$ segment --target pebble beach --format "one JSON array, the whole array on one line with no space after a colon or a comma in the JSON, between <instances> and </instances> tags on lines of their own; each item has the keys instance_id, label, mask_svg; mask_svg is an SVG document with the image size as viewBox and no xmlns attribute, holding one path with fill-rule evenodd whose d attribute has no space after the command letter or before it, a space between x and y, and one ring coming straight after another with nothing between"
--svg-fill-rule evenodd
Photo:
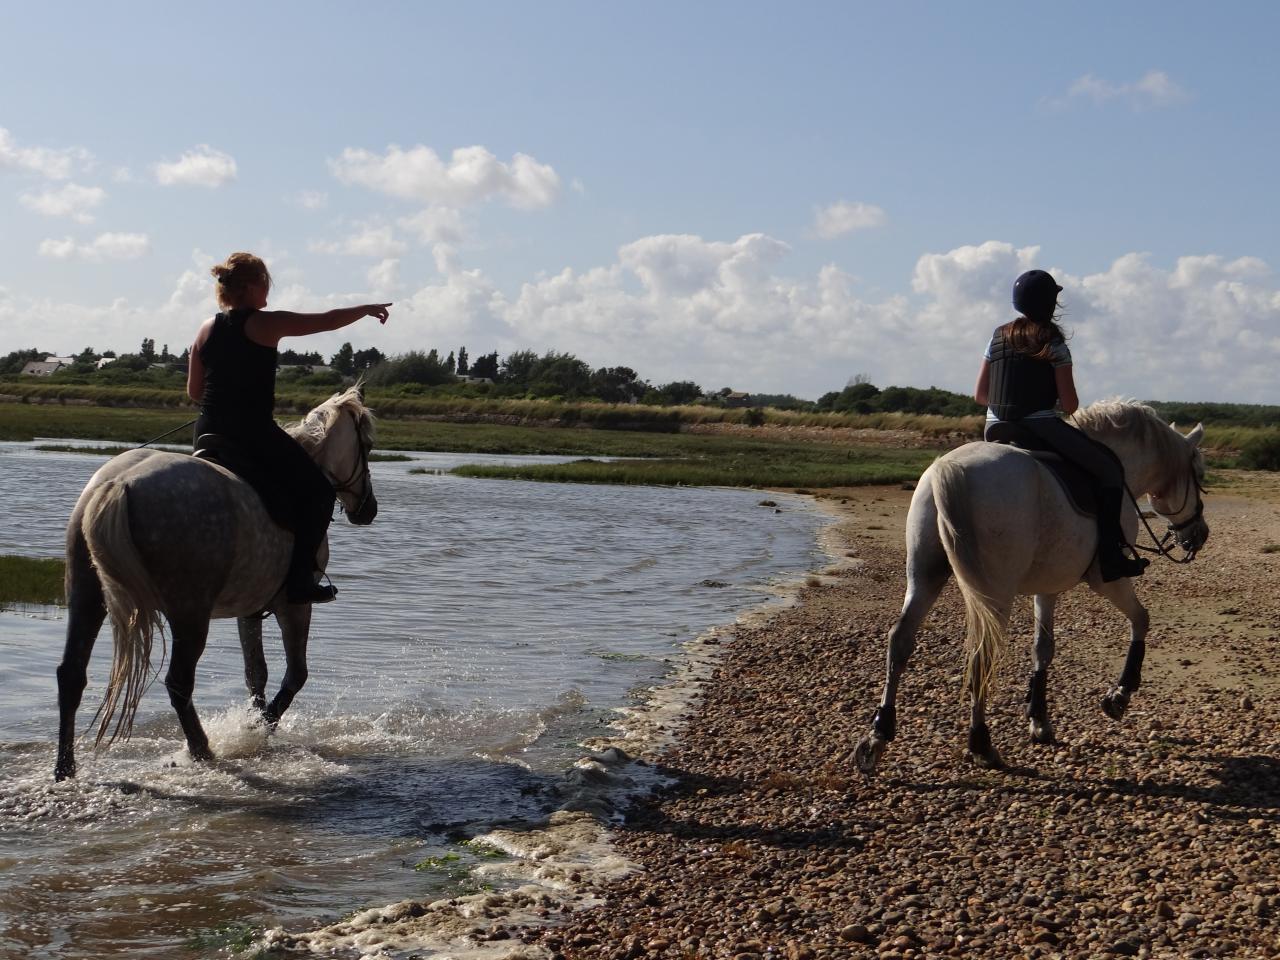
<instances>
[{"instance_id":1,"label":"pebble beach","mask_svg":"<svg viewBox=\"0 0 1280 960\"><path fill-rule=\"evenodd\" d=\"M1275 640L1280 627L1280 484L1252 474L1206 502L1210 542L1190 567L1158 562L1137 588L1152 617L1143 685L1122 722L1108 720L1098 704L1119 672L1129 633L1123 616L1082 587L1060 600L1048 698L1058 743L1048 747L1030 743L1023 711L1032 622L1030 600L1019 603L988 722L1008 770L982 771L966 755L967 708L961 696L963 604L951 584L928 619L900 689L898 733L871 779L853 767L852 749L867 728L883 682L885 637L901 606L904 585L902 531L910 493L893 487L835 491L824 498L839 517L826 533L833 566L808 578L794 605L725 633L674 738L642 757L666 777L663 786L635 801L612 836L616 850L639 868L595 890L596 904L550 924L492 931L520 956L563 958L786 958L1033 957L1280 957L1280 740L1276 724L1280 676Z\"/></svg>"}]
</instances>

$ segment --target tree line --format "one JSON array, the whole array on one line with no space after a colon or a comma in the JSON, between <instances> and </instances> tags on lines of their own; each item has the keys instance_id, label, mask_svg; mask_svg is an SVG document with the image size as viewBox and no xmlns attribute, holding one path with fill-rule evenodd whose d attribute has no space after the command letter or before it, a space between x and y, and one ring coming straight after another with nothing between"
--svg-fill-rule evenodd
<instances>
[{"instance_id":1,"label":"tree line","mask_svg":"<svg viewBox=\"0 0 1280 960\"><path fill-rule=\"evenodd\" d=\"M865 414L895 412L969 417L983 412L970 396L933 387L874 386L865 375L858 375L842 390L825 393L816 402L786 394L741 393L725 387L712 391L690 380L653 384L628 366L594 367L568 352L517 350L502 358L496 350L473 358L464 345L442 357L437 349L387 355L375 348L356 349L347 341L327 360L318 352L279 351L281 383L317 388L332 387L359 376L372 386L400 393L460 393L498 398L515 397L557 398L631 404L771 407L784 410ZM174 355L166 343L157 349L154 339L144 338L135 352L117 354L87 347L72 357L71 365L53 375L53 381L122 384L178 385L186 376L188 349ZM1280 423L1280 406L1217 403L1152 402L1166 420L1266 427ZM16 377L28 362L50 356L53 352L27 348L0 356L0 377ZM114 361L99 368L101 358Z\"/></svg>"}]
</instances>

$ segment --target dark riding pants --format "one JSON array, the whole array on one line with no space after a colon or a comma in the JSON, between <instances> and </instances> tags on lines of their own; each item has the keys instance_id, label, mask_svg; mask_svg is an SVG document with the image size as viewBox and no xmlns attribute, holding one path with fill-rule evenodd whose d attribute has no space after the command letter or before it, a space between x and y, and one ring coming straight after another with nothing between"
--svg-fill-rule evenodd
<instances>
[{"instance_id":1,"label":"dark riding pants","mask_svg":"<svg viewBox=\"0 0 1280 960\"><path fill-rule=\"evenodd\" d=\"M295 533L295 554L313 557L325 535L332 515L335 493L329 480L301 445L274 422L247 428L220 424L203 414L197 421L195 431L196 438L205 433L218 433L234 442L254 465L245 478L262 497L273 520Z\"/></svg>"},{"instance_id":2,"label":"dark riding pants","mask_svg":"<svg viewBox=\"0 0 1280 960\"><path fill-rule=\"evenodd\" d=\"M1121 490L1124 484L1124 474L1122 465L1111 450L1060 419L1054 418L1032 418L1016 421L1017 427L1031 433L1046 447L1091 474L1102 489ZM1000 440L999 432L1002 421L987 423L985 437L989 440Z\"/></svg>"}]
</instances>

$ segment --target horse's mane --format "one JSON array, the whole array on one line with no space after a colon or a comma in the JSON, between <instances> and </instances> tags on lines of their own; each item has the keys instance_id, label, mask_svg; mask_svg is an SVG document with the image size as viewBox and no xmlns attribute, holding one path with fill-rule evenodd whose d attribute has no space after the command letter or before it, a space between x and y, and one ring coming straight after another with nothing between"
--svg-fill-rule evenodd
<instances>
[{"instance_id":1,"label":"horse's mane","mask_svg":"<svg viewBox=\"0 0 1280 960\"><path fill-rule=\"evenodd\" d=\"M1188 449L1182 437L1150 406L1134 400L1115 398L1096 402L1070 416L1075 425L1085 433L1105 443L1112 437L1130 439L1154 450L1164 465L1170 470L1186 464Z\"/></svg>"},{"instance_id":2,"label":"horse's mane","mask_svg":"<svg viewBox=\"0 0 1280 960\"><path fill-rule=\"evenodd\" d=\"M358 382L344 391L337 393L308 413L302 420L285 425L284 429L309 450L320 444L338 415L345 409L349 409L355 416L361 442L368 448L373 446L375 431L374 414L363 402L362 382Z\"/></svg>"}]
</instances>

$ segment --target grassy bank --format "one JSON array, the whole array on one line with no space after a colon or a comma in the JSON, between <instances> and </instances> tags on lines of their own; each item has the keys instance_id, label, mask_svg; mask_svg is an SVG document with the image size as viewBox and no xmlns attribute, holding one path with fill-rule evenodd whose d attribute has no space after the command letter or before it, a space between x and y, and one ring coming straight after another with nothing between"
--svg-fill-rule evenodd
<instances>
[{"instance_id":1,"label":"grassy bank","mask_svg":"<svg viewBox=\"0 0 1280 960\"><path fill-rule=\"evenodd\" d=\"M0 403L0 441L30 441L37 437L70 438L112 441L136 445L180 426L195 417L195 410L175 410L47 404ZM165 439L172 444L190 443L191 431L189 427Z\"/></svg>"},{"instance_id":2,"label":"grassy bank","mask_svg":"<svg viewBox=\"0 0 1280 960\"><path fill-rule=\"evenodd\" d=\"M64 602L63 584L64 564L63 560L0 555L0 605L14 603L45 604L60 604Z\"/></svg>"},{"instance_id":3,"label":"grassy bank","mask_svg":"<svg viewBox=\"0 0 1280 960\"><path fill-rule=\"evenodd\" d=\"M600 461L588 459L569 463L513 466L464 465L453 472L462 476L546 481L661 485L822 488L899 482L916 479L935 457L938 451L815 443L753 442L704 438L698 449L679 459Z\"/></svg>"},{"instance_id":4,"label":"grassy bank","mask_svg":"<svg viewBox=\"0 0 1280 960\"><path fill-rule=\"evenodd\" d=\"M517 424L537 423L625 431L672 432L694 424L768 424L780 426L835 427L916 431L928 436L944 437L963 431L977 434L979 417L960 418L904 413L838 414L699 405L673 406L621 405L590 401L460 396L456 394L424 395L369 388L366 393L369 404L384 418L434 418L460 422L483 421ZM0 395L18 399L23 406L180 409L193 411L186 419L194 417L194 407L180 389L143 386L108 386L11 380L0 383ZM284 417L307 411L331 395L328 390L292 389L282 384L277 391L277 415Z\"/></svg>"}]
</instances>

